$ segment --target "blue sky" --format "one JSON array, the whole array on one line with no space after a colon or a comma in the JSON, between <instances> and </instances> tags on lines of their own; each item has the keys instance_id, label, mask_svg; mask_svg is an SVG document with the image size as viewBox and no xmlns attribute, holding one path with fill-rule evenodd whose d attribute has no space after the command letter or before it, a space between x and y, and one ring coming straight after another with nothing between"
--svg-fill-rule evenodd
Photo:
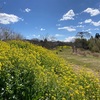
<instances>
[{"instance_id":1,"label":"blue sky","mask_svg":"<svg viewBox=\"0 0 100 100\"><path fill-rule=\"evenodd\" d=\"M95 33L100 33L100 0L0 0L0 8L0 26L8 27L9 28L21 34L26 38L28 39L37 38L41 39L44 37L53 37L57 40L66 41L70 41L74 39L76 34L81 31L86 32L90 32L94 37Z\"/></svg>"}]
</instances>

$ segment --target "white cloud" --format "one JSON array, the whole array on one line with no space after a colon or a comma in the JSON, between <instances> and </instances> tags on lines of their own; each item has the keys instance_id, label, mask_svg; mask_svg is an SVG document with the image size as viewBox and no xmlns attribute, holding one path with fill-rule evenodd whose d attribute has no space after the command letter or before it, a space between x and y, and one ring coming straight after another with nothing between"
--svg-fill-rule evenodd
<instances>
[{"instance_id":1,"label":"white cloud","mask_svg":"<svg viewBox=\"0 0 100 100\"><path fill-rule=\"evenodd\" d=\"M96 22L92 21L92 24L95 26L100 26L100 21Z\"/></svg>"},{"instance_id":2,"label":"white cloud","mask_svg":"<svg viewBox=\"0 0 100 100\"><path fill-rule=\"evenodd\" d=\"M34 35L31 36L39 38L41 36L39 35L32 34Z\"/></svg>"},{"instance_id":3,"label":"white cloud","mask_svg":"<svg viewBox=\"0 0 100 100\"><path fill-rule=\"evenodd\" d=\"M73 18L75 15L74 11L72 9L70 10L65 14L63 16L60 20L60 21L67 20L74 20L74 18Z\"/></svg>"},{"instance_id":4,"label":"white cloud","mask_svg":"<svg viewBox=\"0 0 100 100\"><path fill-rule=\"evenodd\" d=\"M56 26L61 26L61 24L56 24Z\"/></svg>"},{"instance_id":5,"label":"white cloud","mask_svg":"<svg viewBox=\"0 0 100 100\"><path fill-rule=\"evenodd\" d=\"M60 30L66 30L70 32L75 31L77 30L75 28L66 26L67 27L61 27L57 29Z\"/></svg>"},{"instance_id":6,"label":"white cloud","mask_svg":"<svg viewBox=\"0 0 100 100\"><path fill-rule=\"evenodd\" d=\"M40 38L40 35L32 34L34 35L29 35L25 37L28 39L29 39L38 38L36 39Z\"/></svg>"},{"instance_id":7,"label":"white cloud","mask_svg":"<svg viewBox=\"0 0 100 100\"><path fill-rule=\"evenodd\" d=\"M27 9L26 7L25 12L30 12L32 10L28 8Z\"/></svg>"},{"instance_id":8,"label":"white cloud","mask_svg":"<svg viewBox=\"0 0 100 100\"><path fill-rule=\"evenodd\" d=\"M76 38L77 37L72 36L72 37L65 38L64 42L74 42Z\"/></svg>"},{"instance_id":9,"label":"white cloud","mask_svg":"<svg viewBox=\"0 0 100 100\"><path fill-rule=\"evenodd\" d=\"M78 24L83 24L83 22L79 22Z\"/></svg>"},{"instance_id":10,"label":"white cloud","mask_svg":"<svg viewBox=\"0 0 100 100\"><path fill-rule=\"evenodd\" d=\"M0 14L0 24L9 24L17 22L20 20L24 20L22 19L17 16L13 14L1 13Z\"/></svg>"},{"instance_id":11,"label":"white cloud","mask_svg":"<svg viewBox=\"0 0 100 100\"><path fill-rule=\"evenodd\" d=\"M91 31L91 29L87 29L86 31Z\"/></svg>"},{"instance_id":12,"label":"white cloud","mask_svg":"<svg viewBox=\"0 0 100 100\"><path fill-rule=\"evenodd\" d=\"M88 29L84 31L87 32L91 33L91 30L93 29Z\"/></svg>"},{"instance_id":13,"label":"white cloud","mask_svg":"<svg viewBox=\"0 0 100 100\"><path fill-rule=\"evenodd\" d=\"M92 19L87 19L86 18L85 23L91 23L92 21Z\"/></svg>"},{"instance_id":14,"label":"white cloud","mask_svg":"<svg viewBox=\"0 0 100 100\"><path fill-rule=\"evenodd\" d=\"M62 37L64 35L59 34L55 34L55 37Z\"/></svg>"},{"instance_id":15,"label":"white cloud","mask_svg":"<svg viewBox=\"0 0 100 100\"><path fill-rule=\"evenodd\" d=\"M85 23L89 23L95 26L100 26L100 21L96 22L95 22L91 19L87 19L83 22Z\"/></svg>"},{"instance_id":16,"label":"white cloud","mask_svg":"<svg viewBox=\"0 0 100 100\"><path fill-rule=\"evenodd\" d=\"M45 29L43 28L41 28L40 31L45 31Z\"/></svg>"},{"instance_id":17,"label":"white cloud","mask_svg":"<svg viewBox=\"0 0 100 100\"><path fill-rule=\"evenodd\" d=\"M88 13L92 16L96 16L96 15L100 14L100 10L98 9L91 8L87 8L87 9L82 12L84 12Z\"/></svg>"},{"instance_id":18,"label":"white cloud","mask_svg":"<svg viewBox=\"0 0 100 100\"><path fill-rule=\"evenodd\" d=\"M93 33L91 31L94 29L83 29L82 32L84 32ZM90 37L89 34L88 37ZM85 35L85 34L84 33L84 35ZM90 33L90 35L91 35L91 34Z\"/></svg>"},{"instance_id":19,"label":"white cloud","mask_svg":"<svg viewBox=\"0 0 100 100\"><path fill-rule=\"evenodd\" d=\"M81 28L85 26L81 25L77 25L76 27L77 27Z\"/></svg>"}]
</instances>

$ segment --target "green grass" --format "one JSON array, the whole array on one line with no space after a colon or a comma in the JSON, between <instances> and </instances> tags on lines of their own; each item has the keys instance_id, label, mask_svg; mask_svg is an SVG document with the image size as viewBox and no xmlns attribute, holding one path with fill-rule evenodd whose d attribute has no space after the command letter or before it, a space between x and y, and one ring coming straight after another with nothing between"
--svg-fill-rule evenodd
<instances>
[{"instance_id":1,"label":"green grass","mask_svg":"<svg viewBox=\"0 0 100 100\"><path fill-rule=\"evenodd\" d=\"M95 72L98 72L100 75L100 53L99 55L98 53L99 57L93 56L93 53L92 53L88 51L89 52L85 51L80 51L79 49L77 54L75 54L73 53L71 48L65 48L67 49L62 49L61 53L59 50L56 50L57 54L61 57L65 59L67 61L74 65L74 67L77 67L81 69L82 68L88 68Z\"/></svg>"}]
</instances>

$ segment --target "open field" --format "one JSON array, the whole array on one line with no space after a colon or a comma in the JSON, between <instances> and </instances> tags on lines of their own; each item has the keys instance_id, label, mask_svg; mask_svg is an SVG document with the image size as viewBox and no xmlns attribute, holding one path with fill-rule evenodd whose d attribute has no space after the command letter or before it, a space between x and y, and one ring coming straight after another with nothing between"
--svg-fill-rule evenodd
<instances>
[{"instance_id":1,"label":"open field","mask_svg":"<svg viewBox=\"0 0 100 100\"><path fill-rule=\"evenodd\" d=\"M57 49L57 53L60 57L64 58L64 59L72 64L74 69L78 70L84 68L88 71L89 70L90 71L91 69L91 71L99 73L100 76L100 54L98 53L92 53L88 51L82 51L78 50L77 55L76 53L72 53L72 49L71 48L67 48L65 49L60 50L62 51L58 50Z\"/></svg>"}]
</instances>

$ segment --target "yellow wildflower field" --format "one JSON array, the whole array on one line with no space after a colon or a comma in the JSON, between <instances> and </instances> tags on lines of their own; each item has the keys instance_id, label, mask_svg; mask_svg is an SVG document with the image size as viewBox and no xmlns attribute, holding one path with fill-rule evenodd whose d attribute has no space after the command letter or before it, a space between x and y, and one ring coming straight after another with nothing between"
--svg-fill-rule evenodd
<instances>
[{"instance_id":1,"label":"yellow wildflower field","mask_svg":"<svg viewBox=\"0 0 100 100\"><path fill-rule=\"evenodd\" d=\"M14 41L8 41L6 42L0 41L0 100L100 100L100 80L90 73L82 71L78 74L75 74L73 70L72 71L71 66L68 62L68 64L61 58L60 58L51 51L24 41L18 41L12 40Z\"/></svg>"}]
</instances>

